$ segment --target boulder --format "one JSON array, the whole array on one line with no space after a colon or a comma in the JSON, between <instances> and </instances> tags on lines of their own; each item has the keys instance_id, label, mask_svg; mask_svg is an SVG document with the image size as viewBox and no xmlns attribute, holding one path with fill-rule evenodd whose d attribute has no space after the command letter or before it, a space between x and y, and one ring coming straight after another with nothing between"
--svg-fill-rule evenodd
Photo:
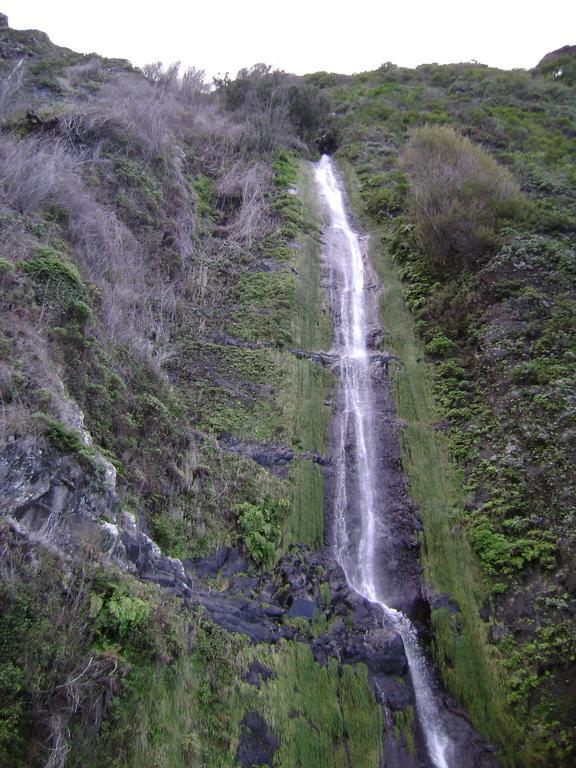
<instances>
[{"instance_id":1,"label":"boulder","mask_svg":"<svg viewBox=\"0 0 576 768\"><path fill-rule=\"evenodd\" d=\"M361 636L352 636L348 641L343 650L344 659L350 663L362 662L366 664L371 672L375 674L395 675L404 676L408 670L408 664L402 639L399 633L389 629L379 628L370 631Z\"/></svg>"},{"instance_id":2,"label":"boulder","mask_svg":"<svg viewBox=\"0 0 576 768\"><path fill-rule=\"evenodd\" d=\"M259 713L250 710L244 717L238 746L235 759L237 763L248 768L265 765L272 766L274 755L279 746L279 742L272 732L267 724Z\"/></svg>"},{"instance_id":3,"label":"boulder","mask_svg":"<svg viewBox=\"0 0 576 768\"><path fill-rule=\"evenodd\" d=\"M287 617L302 617L311 620L314 616L315 611L318 609L315 601L309 599L297 598L293 600L287 613Z\"/></svg>"}]
</instances>

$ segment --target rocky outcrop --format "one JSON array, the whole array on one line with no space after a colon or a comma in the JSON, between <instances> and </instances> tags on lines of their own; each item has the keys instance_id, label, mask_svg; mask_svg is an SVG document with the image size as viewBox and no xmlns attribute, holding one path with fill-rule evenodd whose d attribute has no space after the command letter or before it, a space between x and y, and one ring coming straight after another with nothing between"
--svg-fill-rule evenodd
<instances>
[{"instance_id":1,"label":"rocky outcrop","mask_svg":"<svg viewBox=\"0 0 576 768\"><path fill-rule=\"evenodd\" d=\"M576 45L566 45L558 49L548 53L540 60L535 69L537 70L541 68L545 65L548 65L566 57L576 57Z\"/></svg>"},{"instance_id":2,"label":"rocky outcrop","mask_svg":"<svg viewBox=\"0 0 576 768\"><path fill-rule=\"evenodd\" d=\"M279 748L279 742L262 717L256 712L250 710L245 716L242 722L242 728L235 760L241 765L252 768L252 766L273 765L274 752Z\"/></svg>"},{"instance_id":3,"label":"rocky outcrop","mask_svg":"<svg viewBox=\"0 0 576 768\"><path fill-rule=\"evenodd\" d=\"M84 467L75 456L61 454L40 440L10 442L0 454L0 484L3 490L0 512L19 535L35 538L75 558L88 546L101 557L180 598L187 607L203 606L211 620L228 631L243 633L256 643L275 643L282 639L294 639L309 644L316 662L325 666L331 658L342 664L365 664L378 701L391 717L415 704L403 642L398 633L384 625L382 611L348 586L343 570L329 550L311 551L303 546L293 546L271 572L260 572L238 549L223 547L203 560L183 562L165 555L139 524L135 516L119 509L113 479L101 463ZM484 768L496 765L489 749L475 734L465 714L446 697L442 700L451 724L451 734L458 742L460 753L468 755L469 765ZM236 759L243 765L244 758L261 765L271 764L275 748L268 731L246 716ZM390 747L398 752L397 765L422 766L424 758L410 757L405 747L389 733ZM247 670L247 681L257 686L271 674L265 667ZM227 591L219 592L212 585L214 577L226 578ZM434 606L443 605L449 599L436 596ZM459 607L447 602L448 609L457 611Z\"/></svg>"},{"instance_id":4,"label":"rocky outcrop","mask_svg":"<svg viewBox=\"0 0 576 768\"><path fill-rule=\"evenodd\" d=\"M0 453L0 486L2 490L0 501L0 514L12 518L22 527L47 543L71 554L77 553L88 546L101 551L118 564L124 565L128 563L117 519L117 503L113 476L109 473L107 464L97 461L86 470L73 455L63 455L40 440L30 438L9 442Z\"/></svg>"},{"instance_id":5,"label":"rocky outcrop","mask_svg":"<svg viewBox=\"0 0 576 768\"><path fill-rule=\"evenodd\" d=\"M271 443L259 443L238 440L229 434L221 434L217 443L225 453L231 453L253 461L273 474L280 477L286 476L290 464L294 461L310 461L321 466L329 465L329 459L317 453L306 451L296 452L283 445Z\"/></svg>"}]
</instances>

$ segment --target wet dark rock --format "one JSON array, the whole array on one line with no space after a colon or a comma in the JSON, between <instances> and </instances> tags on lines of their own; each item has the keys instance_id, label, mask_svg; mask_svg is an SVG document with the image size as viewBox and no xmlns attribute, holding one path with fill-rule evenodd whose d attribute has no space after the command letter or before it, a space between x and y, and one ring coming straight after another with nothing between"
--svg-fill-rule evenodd
<instances>
[{"instance_id":1,"label":"wet dark rock","mask_svg":"<svg viewBox=\"0 0 576 768\"><path fill-rule=\"evenodd\" d=\"M323 636L313 641L311 645L312 654L316 662L322 666L326 666L330 658L338 658L338 651L336 643L328 636Z\"/></svg>"},{"instance_id":2,"label":"wet dark rock","mask_svg":"<svg viewBox=\"0 0 576 768\"><path fill-rule=\"evenodd\" d=\"M382 344L384 340L384 335L383 331L379 328L375 328L370 331L367 336L366 341L366 345L369 350L376 350L380 349Z\"/></svg>"},{"instance_id":3,"label":"wet dark rock","mask_svg":"<svg viewBox=\"0 0 576 768\"><path fill-rule=\"evenodd\" d=\"M502 623L495 623L490 628L490 636L491 642L496 643L504 638L508 633L508 629L506 625Z\"/></svg>"},{"instance_id":4,"label":"wet dark rock","mask_svg":"<svg viewBox=\"0 0 576 768\"><path fill-rule=\"evenodd\" d=\"M289 449L280 446L272 450L266 450L261 448L253 453L253 460L261 466L266 467L277 465L284 465L292 461L294 457L294 453Z\"/></svg>"},{"instance_id":5,"label":"wet dark rock","mask_svg":"<svg viewBox=\"0 0 576 768\"><path fill-rule=\"evenodd\" d=\"M230 577L236 574L249 572L252 566L237 548L230 548L226 546L220 548L210 555L203 558L193 560L187 559L184 562L185 567L200 578L214 577L220 573L222 576Z\"/></svg>"},{"instance_id":6,"label":"wet dark rock","mask_svg":"<svg viewBox=\"0 0 576 768\"><path fill-rule=\"evenodd\" d=\"M251 460L275 474L284 475L287 467L295 458L294 452L290 449L281 445L268 445L257 443L245 442L239 441L231 435L221 436L219 443L223 450L228 453L233 453L247 459Z\"/></svg>"},{"instance_id":7,"label":"wet dark rock","mask_svg":"<svg viewBox=\"0 0 576 768\"><path fill-rule=\"evenodd\" d=\"M401 636L395 631L383 628L379 628L359 637L353 637L348 641L343 650L345 659L350 662L361 662L366 664L371 671L382 674L403 676L407 671L408 665L403 643Z\"/></svg>"},{"instance_id":8,"label":"wet dark rock","mask_svg":"<svg viewBox=\"0 0 576 768\"><path fill-rule=\"evenodd\" d=\"M441 698L440 703L442 707L448 731L461 765L469 766L473 768L497 768L500 764L495 755L500 751L493 745L486 742L476 734L465 711L455 705L445 693Z\"/></svg>"},{"instance_id":9,"label":"wet dark rock","mask_svg":"<svg viewBox=\"0 0 576 768\"><path fill-rule=\"evenodd\" d=\"M295 357L302 359L307 359L320 364L326 367L331 367L338 361L338 357L335 353L327 352L314 352L296 348L290 350Z\"/></svg>"},{"instance_id":10,"label":"wet dark rock","mask_svg":"<svg viewBox=\"0 0 576 768\"><path fill-rule=\"evenodd\" d=\"M258 576L251 576L244 573L239 573L238 575L234 575L229 578L227 591L230 593L243 594L252 596L257 590L260 582Z\"/></svg>"},{"instance_id":11,"label":"wet dark rock","mask_svg":"<svg viewBox=\"0 0 576 768\"><path fill-rule=\"evenodd\" d=\"M236 548L232 548L228 551L228 555L220 570L222 575L229 577L239 573L244 573L250 571L251 567L249 560L243 556L241 552Z\"/></svg>"},{"instance_id":12,"label":"wet dark rock","mask_svg":"<svg viewBox=\"0 0 576 768\"><path fill-rule=\"evenodd\" d=\"M279 624L277 620L268 616L258 603L248 600L237 600L224 593L213 592L199 584L193 584L190 604L203 606L211 620L218 624L228 631L244 634L253 642L259 643L263 642L274 643L283 637L290 638L294 636L294 631L289 627Z\"/></svg>"},{"instance_id":13,"label":"wet dark rock","mask_svg":"<svg viewBox=\"0 0 576 768\"><path fill-rule=\"evenodd\" d=\"M404 678L399 678L386 675L378 675L374 687L377 699L382 704L392 711L405 710L407 706L414 705L414 692L411 685L407 685Z\"/></svg>"},{"instance_id":14,"label":"wet dark rock","mask_svg":"<svg viewBox=\"0 0 576 768\"><path fill-rule=\"evenodd\" d=\"M248 768L253 766L272 765L274 755L279 746L279 742L259 713L252 711L246 714L242 722L242 727L240 739L235 758L237 763Z\"/></svg>"},{"instance_id":15,"label":"wet dark rock","mask_svg":"<svg viewBox=\"0 0 576 768\"><path fill-rule=\"evenodd\" d=\"M438 610L442 609L446 610L450 614L460 613L460 608L457 602L452 598L448 595L442 595L434 599L430 604L431 610Z\"/></svg>"},{"instance_id":16,"label":"wet dark rock","mask_svg":"<svg viewBox=\"0 0 576 768\"><path fill-rule=\"evenodd\" d=\"M371 618L373 609L369 602L365 600L361 600L352 602L352 622L358 623L365 622Z\"/></svg>"},{"instance_id":17,"label":"wet dark rock","mask_svg":"<svg viewBox=\"0 0 576 768\"><path fill-rule=\"evenodd\" d=\"M406 614L414 624L421 629L426 630L430 628L431 607L429 601L419 595L406 609Z\"/></svg>"},{"instance_id":18,"label":"wet dark rock","mask_svg":"<svg viewBox=\"0 0 576 768\"><path fill-rule=\"evenodd\" d=\"M329 466L330 458L314 452L304 451L296 453L285 446L277 444L265 444L240 441L231 435L227 434L220 436L219 444L224 452L234 454L253 461L277 476L284 477L291 462L298 460L310 461L321 466Z\"/></svg>"},{"instance_id":19,"label":"wet dark rock","mask_svg":"<svg viewBox=\"0 0 576 768\"><path fill-rule=\"evenodd\" d=\"M276 676L272 670L257 660L254 660L250 665L246 673L242 679L259 689L262 682L266 682L270 679Z\"/></svg>"},{"instance_id":20,"label":"wet dark rock","mask_svg":"<svg viewBox=\"0 0 576 768\"><path fill-rule=\"evenodd\" d=\"M287 614L288 617L302 617L311 620L314 616L315 611L317 610L317 606L314 601L301 598L296 598L291 604Z\"/></svg>"},{"instance_id":21,"label":"wet dark rock","mask_svg":"<svg viewBox=\"0 0 576 768\"><path fill-rule=\"evenodd\" d=\"M210 555L204 558L195 560L187 559L183 561L185 568L192 570L200 577L215 576L226 560L229 553L229 548L225 546L218 549Z\"/></svg>"}]
</instances>

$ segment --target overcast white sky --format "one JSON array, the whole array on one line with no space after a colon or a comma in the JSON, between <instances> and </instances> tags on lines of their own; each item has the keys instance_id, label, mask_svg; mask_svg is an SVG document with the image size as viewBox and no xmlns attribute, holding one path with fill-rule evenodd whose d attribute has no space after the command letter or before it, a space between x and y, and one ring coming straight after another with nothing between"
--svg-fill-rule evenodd
<instances>
[{"instance_id":1,"label":"overcast white sky","mask_svg":"<svg viewBox=\"0 0 576 768\"><path fill-rule=\"evenodd\" d=\"M196 66L211 75L227 72L235 74L239 68L262 62L299 74L321 70L349 73L373 69L387 61L410 67L429 62L443 63L474 60L504 68L532 68L545 53L567 44L576 44L576 0L545 2L533 0L317 0L180 0L157 0L153 3L118 0L9 0L2 3L2 11L8 15L11 26L17 29L40 29L48 33L53 42L83 52L95 52L111 57L127 58L138 66L158 60L168 63L180 60L185 66Z\"/></svg>"}]
</instances>

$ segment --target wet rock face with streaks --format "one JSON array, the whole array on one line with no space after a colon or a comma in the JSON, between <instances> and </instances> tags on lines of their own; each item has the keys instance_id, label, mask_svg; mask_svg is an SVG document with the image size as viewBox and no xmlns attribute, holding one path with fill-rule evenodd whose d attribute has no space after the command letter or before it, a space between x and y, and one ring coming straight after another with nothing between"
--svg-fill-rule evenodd
<instances>
[{"instance_id":1,"label":"wet rock face with streaks","mask_svg":"<svg viewBox=\"0 0 576 768\"><path fill-rule=\"evenodd\" d=\"M315 659L324 666L331 657L343 663L365 663L375 678L383 675L404 676L407 670L407 661L401 637L394 631L382 629L378 608L348 586L343 570L327 550L312 551L302 545L293 547L280 561L272 573L256 574L250 563L242 558L237 550L222 548L216 555L199 561L187 563L189 570L197 576L226 576L229 580L226 594L212 593L196 581L192 587L192 600L200 600L214 620L248 635L254 640L260 640L263 632L269 640L290 636L310 643ZM313 631L313 621L321 621L322 631L318 633ZM297 620L297 630L292 629L291 619Z\"/></svg>"},{"instance_id":2,"label":"wet rock face with streaks","mask_svg":"<svg viewBox=\"0 0 576 768\"><path fill-rule=\"evenodd\" d=\"M374 473L377 486L378 507L386 512L378 521L374 534L378 569L374 576L377 582L377 590L388 606L402 611L413 620L419 620L422 599L422 570L419 557L419 536L421 524L408 493L401 465L398 431L401 427L396 415L390 383L386 369L379 356L371 357L368 369L372 403L370 417L374 456L377 457ZM357 500L361 497L359 487L364 481L357 465L351 461L347 468L347 481L349 485L348 526L350 537L347 545L351 552L359 545L358 537L362 529L363 505ZM356 454L358 437L354 429L348 425L345 436L345 451L352 455ZM328 473L329 496L338 482L338 466L334 461ZM339 427L345 405L342 390L339 395L336 410L334 434ZM333 445L333 451L337 454L338 448Z\"/></svg>"}]
</instances>

